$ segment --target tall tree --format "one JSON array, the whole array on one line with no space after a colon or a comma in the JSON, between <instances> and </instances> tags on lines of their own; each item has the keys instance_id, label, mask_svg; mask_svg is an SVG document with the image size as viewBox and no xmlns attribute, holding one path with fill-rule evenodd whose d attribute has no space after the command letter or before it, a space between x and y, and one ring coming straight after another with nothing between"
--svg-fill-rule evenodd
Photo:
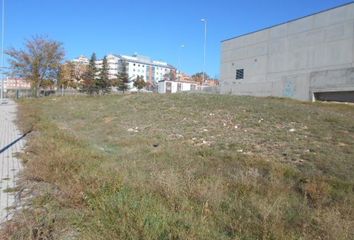
<instances>
[{"instance_id":1,"label":"tall tree","mask_svg":"<svg viewBox=\"0 0 354 240\"><path fill-rule=\"evenodd\" d=\"M199 72L193 75L192 76L192 80L199 83L199 84L203 84L203 75L204 73L203 72ZM209 78L208 74L205 73L205 76L204 75L205 80L208 80L210 77Z\"/></svg>"},{"instance_id":2,"label":"tall tree","mask_svg":"<svg viewBox=\"0 0 354 240\"><path fill-rule=\"evenodd\" d=\"M84 83L84 78L85 80L86 73L88 69L88 65L81 63L73 63L74 67L74 71L75 81L76 82L78 87L80 86L83 87Z\"/></svg>"},{"instance_id":3,"label":"tall tree","mask_svg":"<svg viewBox=\"0 0 354 240\"><path fill-rule=\"evenodd\" d=\"M126 65L127 63L124 61L122 61L121 64L121 68L117 76L117 82L118 90L123 91L123 95L125 91L128 90L129 86L128 85L129 81L129 77L127 72Z\"/></svg>"},{"instance_id":4,"label":"tall tree","mask_svg":"<svg viewBox=\"0 0 354 240\"><path fill-rule=\"evenodd\" d=\"M96 60L97 60L96 55L97 54L93 53L90 59L88 67L84 77L83 86L83 91L84 91L91 95L95 93L98 93L97 79L97 75Z\"/></svg>"},{"instance_id":5,"label":"tall tree","mask_svg":"<svg viewBox=\"0 0 354 240\"><path fill-rule=\"evenodd\" d=\"M169 72L164 75L164 80L173 81L177 80L176 79L176 72L171 70Z\"/></svg>"},{"instance_id":6,"label":"tall tree","mask_svg":"<svg viewBox=\"0 0 354 240\"><path fill-rule=\"evenodd\" d=\"M138 76L134 82L134 88L135 86L138 90L139 91L146 86L146 82L144 80L143 76Z\"/></svg>"},{"instance_id":7,"label":"tall tree","mask_svg":"<svg viewBox=\"0 0 354 240\"><path fill-rule=\"evenodd\" d=\"M69 61L66 62L60 66L58 79L58 83L57 83L59 88L64 88L62 89L71 88L76 88L77 86L77 82L76 78L75 67L74 63L73 63Z\"/></svg>"},{"instance_id":8,"label":"tall tree","mask_svg":"<svg viewBox=\"0 0 354 240\"><path fill-rule=\"evenodd\" d=\"M50 82L54 83L57 79L60 65L65 55L62 43L39 36L26 41L25 45L25 49L18 49L12 48L6 51L6 54L10 57L9 61L12 72L13 75L25 79L31 83L31 87L33 91L33 95L38 98L40 89Z\"/></svg>"},{"instance_id":9,"label":"tall tree","mask_svg":"<svg viewBox=\"0 0 354 240\"><path fill-rule=\"evenodd\" d=\"M110 92L111 88L111 82L109 78L108 68L108 64L106 56L103 59L102 63L102 67L100 70L99 77L97 80L97 85L99 89L100 90L101 90L103 94L108 93Z\"/></svg>"}]
</instances>

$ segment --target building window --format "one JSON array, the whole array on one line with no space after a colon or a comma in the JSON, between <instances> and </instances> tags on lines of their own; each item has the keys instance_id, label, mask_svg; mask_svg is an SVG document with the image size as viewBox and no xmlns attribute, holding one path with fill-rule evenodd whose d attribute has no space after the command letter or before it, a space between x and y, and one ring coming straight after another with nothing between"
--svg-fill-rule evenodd
<instances>
[{"instance_id":1,"label":"building window","mask_svg":"<svg viewBox=\"0 0 354 240\"><path fill-rule=\"evenodd\" d=\"M239 80L244 79L244 69L237 69L236 72L236 80Z\"/></svg>"}]
</instances>

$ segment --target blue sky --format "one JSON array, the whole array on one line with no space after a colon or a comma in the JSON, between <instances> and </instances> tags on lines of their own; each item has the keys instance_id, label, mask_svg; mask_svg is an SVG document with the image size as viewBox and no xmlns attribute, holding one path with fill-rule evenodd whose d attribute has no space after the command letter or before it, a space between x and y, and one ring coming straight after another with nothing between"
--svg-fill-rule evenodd
<instances>
[{"instance_id":1,"label":"blue sky","mask_svg":"<svg viewBox=\"0 0 354 240\"><path fill-rule=\"evenodd\" d=\"M182 70L190 74L203 70L203 52L204 26L200 19L205 17L208 22L206 72L212 76L218 76L220 65L220 42L229 38L310 14L349 2L344 0L251 0L211 0L207 1L195 0L163 1L159 0L141 1L99 0L5 0L5 48L12 47L19 48L23 46L24 40L36 35L44 35L63 43L66 51L66 58L70 59L82 55L90 56L95 51L99 58L109 53L130 54L136 53L152 57L153 59L166 61L171 64L177 66L179 55ZM184 44L184 48L179 47Z\"/></svg>"}]
</instances>

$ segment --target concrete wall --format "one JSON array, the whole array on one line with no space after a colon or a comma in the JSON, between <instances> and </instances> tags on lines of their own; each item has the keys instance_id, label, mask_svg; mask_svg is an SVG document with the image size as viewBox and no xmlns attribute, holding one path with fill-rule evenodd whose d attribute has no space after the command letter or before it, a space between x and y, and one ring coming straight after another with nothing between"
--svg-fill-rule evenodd
<instances>
[{"instance_id":1,"label":"concrete wall","mask_svg":"<svg viewBox=\"0 0 354 240\"><path fill-rule=\"evenodd\" d=\"M229 93L241 95L270 96L288 97L303 100L312 100L312 88L325 88L330 87L345 88L354 86L352 82L345 80L339 80L331 78L332 83L321 85L321 81L316 79L317 85L313 86L312 80L316 71L318 77L328 74L330 70L354 68L354 3L346 5L260 31L222 42L221 65L221 93ZM236 69L244 69L245 76L243 80L236 80ZM348 77L348 74L342 75Z\"/></svg>"},{"instance_id":2,"label":"concrete wall","mask_svg":"<svg viewBox=\"0 0 354 240\"><path fill-rule=\"evenodd\" d=\"M354 68L345 68L347 69L329 70L316 72L312 72L310 75L310 90L313 92L321 92L330 90L335 91L343 90L347 89L350 90L354 90Z\"/></svg>"}]
</instances>

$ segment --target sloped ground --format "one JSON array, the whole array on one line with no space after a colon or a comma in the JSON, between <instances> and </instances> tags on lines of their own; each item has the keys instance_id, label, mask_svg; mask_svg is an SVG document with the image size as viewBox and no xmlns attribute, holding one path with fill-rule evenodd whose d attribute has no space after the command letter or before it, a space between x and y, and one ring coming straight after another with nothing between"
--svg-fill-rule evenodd
<instances>
[{"instance_id":1,"label":"sloped ground","mask_svg":"<svg viewBox=\"0 0 354 240\"><path fill-rule=\"evenodd\" d=\"M17 221L9 223L6 234L14 239L22 239L46 237L50 239L72 238L85 239L354 239L354 106L348 105L298 102L284 99L182 94L178 95L150 95L138 94L121 96L49 98L21 101L21 116L23 129L34 127L26 152L23 156L25 163L25 177L37 186L31 207L25 210Z\"/></svg>"}]
</instances>

